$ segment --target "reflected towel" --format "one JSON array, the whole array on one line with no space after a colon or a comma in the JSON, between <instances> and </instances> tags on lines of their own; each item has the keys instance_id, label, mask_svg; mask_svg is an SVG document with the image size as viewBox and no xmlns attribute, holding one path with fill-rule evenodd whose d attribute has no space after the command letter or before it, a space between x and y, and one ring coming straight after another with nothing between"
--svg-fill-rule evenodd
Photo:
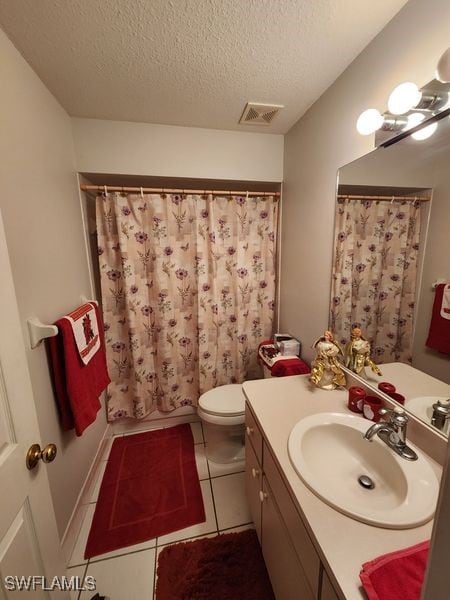
<instances>
[{"instance_id":1,"label":"reflected towel","mask_svg":"<svg viewBox=\"0 0 450 600\"><path fill-rule=\"evenodd\" d=\"M426 346L445 354L450 354L450 320L441 316L441 310L443 305L444 291L447 284L439 284L436 288L435 293L435 297L433 306L429 332L428 337L426 342Z\"/></svg>"},{"instance_id":2,"label":"reflected towel","mask_svg":"<svg viewBox=\"0 0 450 600\"><path fill-rule=\"evenodd\" d=\"M360 578L369 600L420 600L421 589L423 584L430 542L426 541L413 546L384 555L363 564L360 574Z\"/></svg>"},{"instance_id":3,"label":"reflected towel","mask_svg":"<svg viewBox=\"0 0 450 600\"><path fill-rule=\"evenodd\" d=\"M443 296L440 314L444 319L450 320L450 282L449 284L445 284L443 292Z\"/></svg>"},{"instance_id":4,"label":"reflected towel","mask_svg":"<svg viewBox=\"0 0 450 600\"><path fill-rule=\"evenodd\" d=\"M281 359L276 362L271 369L271 373L273 377L282 377L286 376L295 375L310 374L310 368L302 359L298 358L288 358L286 359Z\"/></svg>"}]
</instances>

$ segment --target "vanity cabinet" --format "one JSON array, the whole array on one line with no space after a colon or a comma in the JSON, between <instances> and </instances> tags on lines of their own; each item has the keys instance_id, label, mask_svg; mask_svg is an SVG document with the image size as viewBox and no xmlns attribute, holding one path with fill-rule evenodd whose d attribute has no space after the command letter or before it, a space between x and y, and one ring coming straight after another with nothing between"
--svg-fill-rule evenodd
<instances>
[{"instance_id":1,"label":"vanity cabinet","mask_svg":"<svg viewBox=\"0 0 450 600\"><path fill-rule=\"evenodd\" d=\"M266 565L277 600L318 600L339 600L320 561L319 557L293 501L269 448L266 443L251 411L247 405L246 410L246 442L245 446L246 466L246 490L250 511L261 546Z\"/></svg>"},{"instance_id":2,"label":"vanity cabinet","mask_svg":"<svg viewBox=\"0 0 450 600\"><path fill-rule=\"evenodd\" d=\"M321 589L321 593L320 600L339 600L325 570L323 570L322 576Z\"/></svg>"},{"instance_id":3,"label":"vanity cabinet","mask_svg":"<svg viewBox=\"0 0 450 600\"><path fill-rule=\"evenodd\" d=\"M246 492L250 511L260 543L262 542L261 533L261 500L260 495L262 488L262 470L253 448L250 442L246 442L245 454L246 468L245 472Z\"/></svg>"}]
</instances>

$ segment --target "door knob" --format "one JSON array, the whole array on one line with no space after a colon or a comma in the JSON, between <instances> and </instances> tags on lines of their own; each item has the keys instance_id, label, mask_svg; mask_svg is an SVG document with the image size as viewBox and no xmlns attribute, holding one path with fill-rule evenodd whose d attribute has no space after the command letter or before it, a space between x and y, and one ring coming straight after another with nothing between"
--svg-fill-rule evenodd
<instances>
[{"instance_id":1,"label":"door knob","mask_svg":"<svg viewBox=\"0 0 450 600\"><path fill-rule=\"evenodd\" d=\"M55 444L49 444L45 446L41 451L40 444L33 444L29 449L26 456L26 465L29 470L31 470L36 467L40 459L45 463L51 462L55 459L57 452L57 448Z\"/></svg>"}]
</instances>

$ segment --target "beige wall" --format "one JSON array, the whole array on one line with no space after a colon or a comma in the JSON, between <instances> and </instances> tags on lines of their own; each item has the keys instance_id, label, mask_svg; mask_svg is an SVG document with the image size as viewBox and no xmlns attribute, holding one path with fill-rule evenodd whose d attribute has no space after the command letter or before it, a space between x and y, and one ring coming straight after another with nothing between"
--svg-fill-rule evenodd
<instances>
[{"instance_id":1,"label":"beige wall","mask_svg":"<svg viewBox=\"0 0 450 600\"><path fill-rule=\"evenodd\" d=\"M166 177L219 179L281 182L283 178L283 135L228 131L223 131L184 127L78 118L72 120L77 169L82 172L139 175Z\"/></svg>"},{"instance_id":2,"label":"beige wall","mask_svg":"<svg viewBox=\"0 0 450 600\"><path fill-rule=\"evenodd\" d=\"M103 412L80 439L74 433L60 431L44 345L30 351L25 319L34 314L44 322L51 322L78 304L81 294L90 295L90 286L83 235L75 169L70 119L0 29L0 79L2 83L0 123L0 174L1 188L0 209L3 216L27 354L40 428L42 443L55 442L58 447L57 460L47 467L59 532L63 534L106 426Z\"/></svg>"},{"instance_id":3,"label":"beige wall","mask_svg":"<svg viewBox=\"0 0 450 600\"><path fill-rule=\"evenodd\" d=\"M388 95L395 85L409 79L422 85L433 77L438 58L450 43L450 3L446 0L434 0L431 4L425 0L410 0L398 14L288 133L285 138L285 167L284 176L281 290L281 329L298 336L303 342L303 355L308 359L312 358L311 344L327 325L332 251L333 213L335 197L336 175L338 168L371 150L373 146L373 138L360 136L356 131L355 125L359 113L368 107L386 108Z\"/></svg>"}]
</instances>

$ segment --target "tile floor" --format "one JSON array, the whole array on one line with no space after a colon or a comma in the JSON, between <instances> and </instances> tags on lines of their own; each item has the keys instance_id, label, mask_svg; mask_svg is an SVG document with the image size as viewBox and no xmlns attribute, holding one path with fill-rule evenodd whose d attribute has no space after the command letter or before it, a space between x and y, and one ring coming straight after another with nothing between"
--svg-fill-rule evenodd
<instances>
[{"instance_id":1,"label":"tile floor","mask_svg":"<svg viewBox=\"0 0 450 600\"><path fill-rule=\"evenodd\" d=\"M213 536L222 531L228 532L252 527L251 519L245 495L244 470L244 462L228 465L218 465L207 460L201 422L190 423L194 437L197 466L206 514L205 522L126 548L121 549L87 560L83 558L84 551L102 479L113 438L107 448L88 497L90 501L83 508L85 515L68 567L68 577L90 575L96 579L97 591L113 600L151 600L154 596L157 559L160 551L166 545L195 538ZM71 600L89 600L95 592L72 592Z\"/></svg>"}]
</instances>

